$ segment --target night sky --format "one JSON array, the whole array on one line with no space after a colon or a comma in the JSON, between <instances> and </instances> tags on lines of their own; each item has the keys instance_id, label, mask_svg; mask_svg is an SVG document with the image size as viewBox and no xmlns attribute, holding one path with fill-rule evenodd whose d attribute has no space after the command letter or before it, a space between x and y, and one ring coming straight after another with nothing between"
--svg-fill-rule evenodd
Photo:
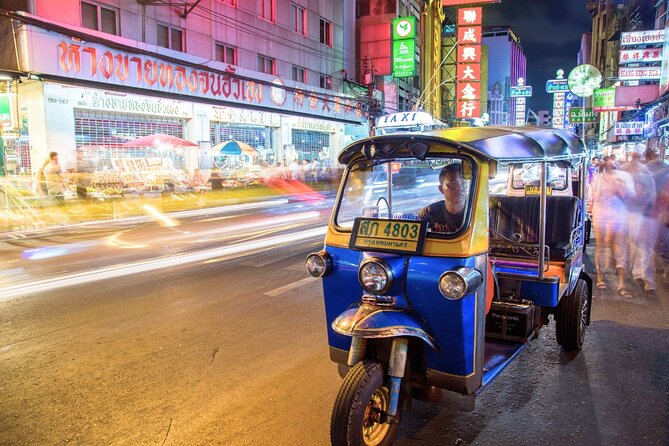
<instances>
[{"instance_id":1,"label":"night sky","mask_svg":"<svg viewBox=\"0 0 669 446\"><path fill-rule=\"evenodd\" d=\"M545 92L546 80L555 78L557 69L564 68L566 77L571 69L576 65L582 34L591 31L592 24L590 13L585 9L586 0L502 0L500 4L483 5L483 18L484 26L492 26L507 25L511 27L520 40L524 52L527 57L527 74L526 85L533 85L533 97L528 99L529 108L535 111L548 110L552 113L552 96Z\"/></svg>"}]
</instances>

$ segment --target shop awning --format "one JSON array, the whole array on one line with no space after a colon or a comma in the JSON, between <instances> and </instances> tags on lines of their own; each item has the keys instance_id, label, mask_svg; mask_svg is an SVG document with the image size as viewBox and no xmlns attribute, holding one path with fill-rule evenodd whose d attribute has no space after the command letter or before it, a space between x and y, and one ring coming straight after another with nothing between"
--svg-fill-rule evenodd
<instances>
[{"instance_id":1,"label":"shop awning","mask_svg":"<svg viewBox=\"0 0 669 446\"><path fill-rule=\"evenodd\" d=\"M123 147L158 147L167 145L171 146L186 147L192 147L197 146L197 144L179 137L163 134L151 134L123 143Z\"/></svg>"},{"instance_id":2,"label":"shop awning","mask_svg":"<svg viewBox=\"0 0 669 446\"><path fill-rule=\"evenodd\" d=\"M229 140L217 144L207 151L208 153L215 156L226 155L246 155L255 157L258 156L258 151L248 144L240 141L233 140Z\"/></svg>"}]
</instances>

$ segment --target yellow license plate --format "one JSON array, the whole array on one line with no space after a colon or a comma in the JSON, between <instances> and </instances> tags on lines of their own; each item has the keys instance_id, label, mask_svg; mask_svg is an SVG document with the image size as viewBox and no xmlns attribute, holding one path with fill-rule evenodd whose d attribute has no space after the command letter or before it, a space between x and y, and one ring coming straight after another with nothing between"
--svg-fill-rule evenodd
<instances>
[{"instance_id":1,"label":"yellow license plate","mask_svg":"<svg viewBox=\"0 0 669 446\"><path fill-rule=\"evenodd\" d=\"M525 186L525 195L540 195L541 193L541 187L539 186ZM549 185L546 188L546 195L551 195L552 193L552 189Z\"/></svg>"},{"instance_id":2,"label":"yellow license plate","mask_svg":"<svg viewBox=\"0 0 669 446\"><path fill-rule=\"evenodd\" d=\"M356 218L352 230L352 235L350 243L350 248L377 251L382 251L412 253L417 254L422 252L427 226L427 222L423 221L389 220L366 218Z\"/></svg>"}]
</instances>

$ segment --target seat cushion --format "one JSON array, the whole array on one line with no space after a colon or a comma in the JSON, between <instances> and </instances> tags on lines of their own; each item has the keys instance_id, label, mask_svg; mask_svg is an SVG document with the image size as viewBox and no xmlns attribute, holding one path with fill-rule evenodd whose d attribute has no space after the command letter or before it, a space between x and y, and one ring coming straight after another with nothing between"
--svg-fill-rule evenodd
<instances>
[{"instance_id":1,"label":"seat cushion","mask_svg":"<svg viewBox=\"0 0 669 446\"><path fill-rule=\"evenodd\" d=\"M489 219L491 231L491 252L510 254L518 253L517 249L509 251L510 247L495 246L506 243L503 237L522 243L539 244L539 214L540 196L530 196L514 197L508 196L491 196L490 201L490 210ZM579 224L579 201L577 197L553 196L548 196L546 207L546 243L549 247L551 260L563 260L570 254L569 249L571 233Z\"/></svg>"}]
</instances>

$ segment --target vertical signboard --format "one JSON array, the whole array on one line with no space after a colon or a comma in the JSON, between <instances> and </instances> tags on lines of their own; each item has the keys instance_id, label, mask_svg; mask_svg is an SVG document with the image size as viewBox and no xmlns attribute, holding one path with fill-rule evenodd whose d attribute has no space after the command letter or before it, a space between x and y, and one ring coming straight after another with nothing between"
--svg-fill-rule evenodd
<instances>
[{"instance_id":1,"label":"vertical signboard","mask_svg":"<svg viewBox=\"0 0 669 446\"><path fill-rule=\"evenodd\" d=\"M514 122L516 126L523 126L526 122L526 98L532 96L532 87L524 85L524 78L518 78L516 86L512 86L510 95L515 101L515 114L513 122Z\"/></svg>"},{"instance_id":2,"label":"vertical signboard","mask_svg":"<svg viewBox=\"0 0 669 446\"><path fill-rule=\"evenodd\" d=\"M456 117L460 119L469 119L481 117L481 66L482 12L482 7L471 7L458 9L457 34L458 47L456 48L457 54L456 99L457 104Z\"/></svg>"},{"instance_id":3,"label":"vertical signboard","mask_svg":"<svg viewBox=\"0 0 669 446\"><path fill-rule=\"evenodd\" d=\"M12 125L11 115L10 100L10 94L0 94L0 128L5 127L11 127Z\"/></svg>"},{"instance_id":4,"label":"vertical signboard","mask_svg":"<svg viewBox=\"0 0 669 446\"><path fill-rule=\"evenodd\" d=\"M410 77L415 75L415 16L395 18L392 23L392 77Z\"/></svg>"}]
</instances>

